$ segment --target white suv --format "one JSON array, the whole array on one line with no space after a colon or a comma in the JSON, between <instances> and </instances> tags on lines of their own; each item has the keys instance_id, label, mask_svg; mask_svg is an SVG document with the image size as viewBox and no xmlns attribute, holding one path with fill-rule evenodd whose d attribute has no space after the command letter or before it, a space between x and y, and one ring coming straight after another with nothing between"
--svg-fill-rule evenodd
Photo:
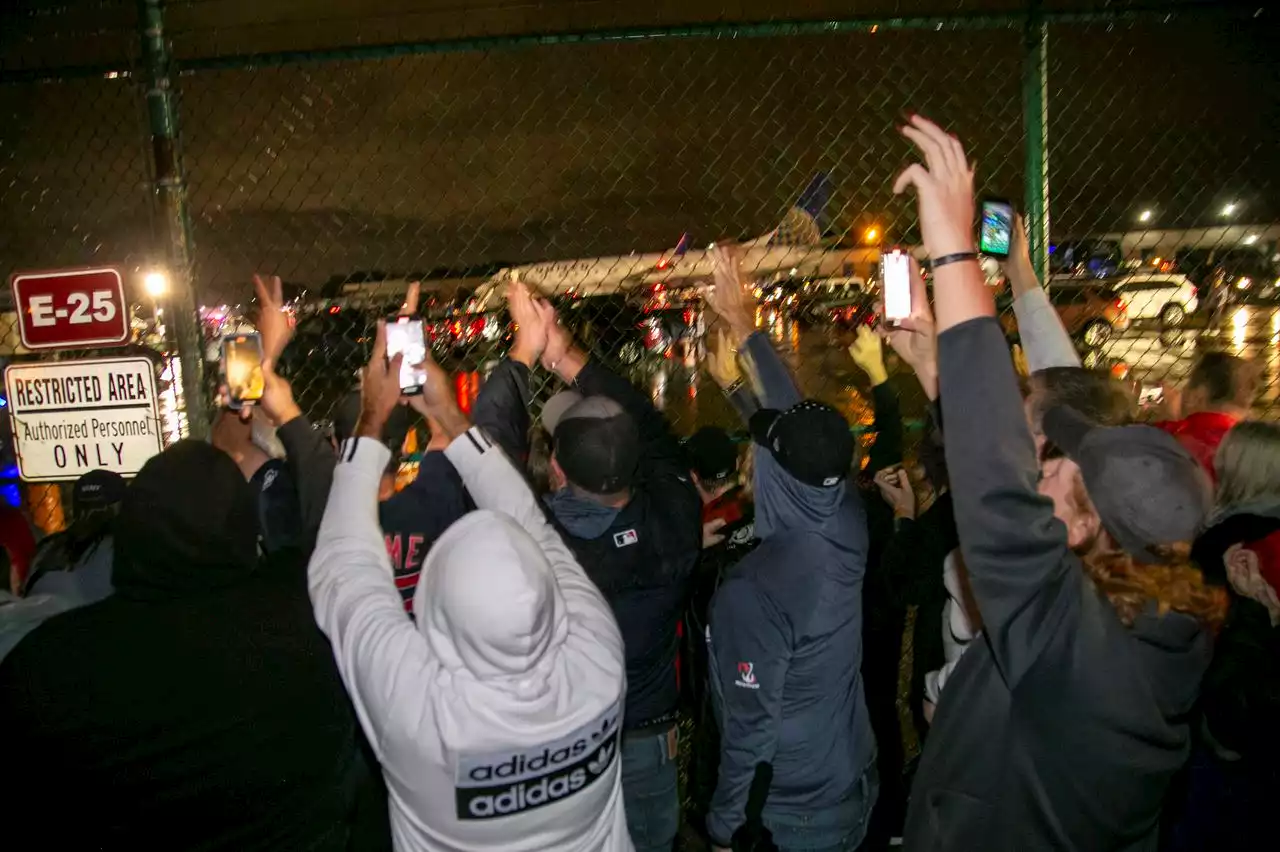
<instances>
[{"instance_id":1,"label":"white suv","mask_svg":"<svg viewBox=\"0 0 1280 852\"><path fill-rule=\"evenodd\" d=\"M1194 312L1198 306L1198 289L1185 275L1165 273L1143 273L1139 272L1112 279L1105 285L1117 291L1128 306L1129 317L1134 320L1158 319L1166 326L1178 326L1188 313Z\"/></svg>"},{"instance_id":2,"label":"white suv","mask_svg":"<svg viewBox=\"0 0 1280 852\"><path fill-rule=\"evenodd\" d=\"M1137 272L1105 279L1063 278L1055 276L1050 283L1051 287L1065 287L1089 284L1100 285L1117 292L1126 305L1129 318L1136 321L1158 319L1164 326L1178 326L1188 313L1194 312L1198 306L1198 289L1185 275L1155 272Z\"/></svg>"}]
</instances>

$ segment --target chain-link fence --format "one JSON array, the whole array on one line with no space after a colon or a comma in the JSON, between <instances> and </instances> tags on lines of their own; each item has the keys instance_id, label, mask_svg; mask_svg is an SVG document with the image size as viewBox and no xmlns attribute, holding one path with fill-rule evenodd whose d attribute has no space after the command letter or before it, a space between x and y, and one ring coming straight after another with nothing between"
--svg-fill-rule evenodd
<instances>
[{"instance_id":1,"label":"chain-link fence","mask_svg":"<svg viewBox=\"0 0 1280 852\"><path fill-rule=\"evenodd\" d=\"M1112 367L1148 387L1183 377L1197 352L1214 347L1255 358L1266 370L1257 412L1269 417L1275 408L1280 314L1277 271L1280 98L1272 18L1223 6L1079 15L1050 11L1033 27L1026 14L680 27L393 45L395 15L378 16L379 47L324 51L217 56L238 35L200 17L201 2L172 3L172 39L180 48L167 81L186 179L191 267L172 271L176 286L193 288L207 351L183 357L213 356L217 337L246 313L252 272L279 274L297 299L298 332L284 363L304 409L316 420L326 418L366 356L373 319L396 306L408 281L423 281L422 309L436 354L456 373L460 398L468 404L509 341L510 323L492 289L510 267L556 303L578 337L644 385L681 431L733 417L702 368L708 321L695 287L707 275L706 244L727 238L758 240L745 256L762 305L760 322L790 357L807 392L839 406L856 424L870 423L866 381L842 350L875 298L875 270L881 246L918 243L913 200L891 196L892 179L913 155L894 129L908 110L929 115L958 133L977 163L982 189L1028 210L1058 310L1091 365ZM139 336L172 371L175 337L157 331L140 276L173 262L172 235L182 207L157 202L154 111L149 115L133 4L103 1L95 25L71 34L40 21L0 89L0 259L6 271L115 262L135 278ZM93 69L27 57L56 34L63 49L82 39ZM894 371L909 420L922 400L909 377ZM3 356L29 358L9 333Z\"/></svg>"}]
</instances>

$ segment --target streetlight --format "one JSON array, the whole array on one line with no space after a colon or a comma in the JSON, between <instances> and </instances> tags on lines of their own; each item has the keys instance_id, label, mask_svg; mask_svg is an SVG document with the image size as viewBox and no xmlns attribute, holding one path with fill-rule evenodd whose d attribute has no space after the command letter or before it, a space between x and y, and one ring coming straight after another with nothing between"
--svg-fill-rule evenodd
<instances>
[{"instance_id":1,"label":"streetlight","mask_svg":"<svg viewBox=\"0 0 1280 852\"><path fill-rule=\"evenodd\" d=\"M1153 211L1149 209L1145 209L1139 214L1138 218L1140 222L1145 223L1149 222L1153 216Z\"/></svg>"},{"instance_id":2,"label":"streetlight","mask_svg":"<svg viewBox=\"0 0 1280 852\"><path fill-rule=\"evenodd\" d=\"M153 300L158 299L168 293L169 283L167 274L161 271L153 270L145 274L143 281L145 291Z\"/></svg>"},{"instance_id":3,"label":"streetlight","mask_svg":"<svg viewBox=\"0 0 1280 852\"><path fill-rule=\"evenodd\" d=\"M874 226L867 228L864 234L864 242L871 244L875 244L879 241L880 235L879 229Z\"/></svg>"}]
</instances>

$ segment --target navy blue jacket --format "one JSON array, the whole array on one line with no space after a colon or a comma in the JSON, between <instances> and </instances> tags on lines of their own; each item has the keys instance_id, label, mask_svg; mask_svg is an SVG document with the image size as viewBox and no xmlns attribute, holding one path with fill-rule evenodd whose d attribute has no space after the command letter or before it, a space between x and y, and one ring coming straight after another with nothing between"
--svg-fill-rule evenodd
<instances>
[{"instance_id":1,"label":"navy blue jacket","mask_svg":"<svg viewBox=\"0 0 1280 852\"><path fill-rule=\"evenodd\" d=\"M862 638L862 586L866 565L867 539L865 512L856 488L848 481L830 489L805 485L784 472L766 448L755 447L755 530L762 543L731 570L712 601L709 636L712 687L721 719L722 743L718 784L706 825L714 842L724 847L744 821L749 790L758 764L772 764L773 776L763 815L800 816L847 806L852 824L866 817L873 800L862 782L875 758L874 738L866 709L861 676ZM745 348L755 364L766 408L786 409L802 399L790 375L762 333L750 336Z\"/></svg>"},{"instance_id":2,"label":"navy blue jacket","mask_svg":"<svg viewBox=\"0 0 1280 852\"><path fill-rule=\"evenodd\" d=\"M692 572L701 548L701 504L687 471L677 439L647 396L623 378L592 360L579 373L574 388L584 395L606 395L619 403L633 418L640 434L641 456L630 502L620 510L604 532L589 538L573 535L553 512L552 521L613 610L625 642L628 684L624 726L629 730L674 717L679 701L675 664L678 647L677 627L687 598ZM521 364L504 360L486 382L476 403L475 420L519 462L527 457L529 370Z\"/></svg>"}]
</instances>

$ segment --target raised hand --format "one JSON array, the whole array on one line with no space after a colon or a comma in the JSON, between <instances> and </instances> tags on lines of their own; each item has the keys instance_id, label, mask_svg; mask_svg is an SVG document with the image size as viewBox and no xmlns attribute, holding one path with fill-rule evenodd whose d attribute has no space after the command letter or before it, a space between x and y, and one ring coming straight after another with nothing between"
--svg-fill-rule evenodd
<instances>
[{"instance_id":1,"label":"raised hand","mask_svg":"<svg viewBox=\"0 0 1280 852\"><path fill-rule=\"evenodd\" d=\"M414 281L409 284L406 290L406 296L398 312L399 316L416 316L419 308L421 285L420 281Z\"/></svg>"},{"instance_id":2,"label":"raised hand","mask_svg":"<svg viewBox=\"0 0 1280 852\"><path fill-rule=\"evenodd\" d=\"M927 165L913 164L901 173L894 184L895 194L914 186L917 193L920 225L925 246L934 262L934 288L937 330L944 331L970 319L995 316L994 299L975 256L973 171L958 140L921 116L913 116L902 132L923 153ZM938 265L936 260L956 255L973 255L970 259Z\"/></svg>"},{"instance_id":3,"label":"raised hand","mask_svg":"<svg viewBox=\"0 0 1280 852\"><path fill-rule=\"evenodd\" d=\"M869 378L873 387L881 384L888 380L888 375L884 360L882 339L869 328L861 325L857 331L855 340L847 349L853 361Z\"/></svg>"},{"instance_id":4,"label":"raised hand","mask_svg":"<svg viewBox=\"0 0 1280 852\"><path fill-rule=\"evenodd\" d=\"M933 401L938 395L937 336L936 325L929 302L928 292L916 261L912 257L909 262L912 292L911 297L912 308L911 315L882 332L895 352L912 368L928 398Z\"/></svg>"},{"instance_id":5,"label":"raised hand","mask_svg":"<svg viewBox=\"0 0 1280 852\"><path fill-rule=\"evenodd\" d=\"M1026 235L1025 224L1021 214L1015 214L1008 257L1001 264L1001 268L1009 282L1015 298L1034 288L1038 288L1040 284L1031 261L1029 243Z\"/></svg>"},{"instance_id":6,"label":"raised hand","mask_svg":"<svg viewBox=\"0 0 1280 852\"><path fill-rule=\"evenodd\" d=\"M715 382L723 389L727 389L741 380L742 376L738 360L738 353L733 344L730 334L722 328L717 330L714 344L709 347L706 363L707 369Z\"/></svg>"},{"instance_id":7,"label":"raised hand","mask_svg":"<svg viewBox=\"0 0 1280 852\"><path fill-rule=\"evenodd\" d=\"M407 397L401 400L419 413L428 421L432 436L432 442L446 445L470 427L470 422L458 406L456 394L449 376L428 351L424 361L416 366L425 372L426 378L421 394Z\"/></svg>"},{"instance_id":8,"label":"raised hand","mask_svg":"<svg viewBox=\"0 0 1280 852\"><path fill-rule=\"evenodd\" d=\"M381 441L387 420L401 398L399 375L403 354L399 353L391 359L387 359L386 326L385 321L378 320L375 341L370 360L363 372L361 390L361 411L355 430L355 435Z\"/></svg>"},{"instance_id":9,"label":"raised hand","mask_svg":"<svg viewBox=\"0 0 1280 852\"><path fill-rule=\"evenodd\" d=\"M535 300L526 285L513 275L506 294L510 315L516 326L516 336L509 357L531 368L539 359L548 345L548 331L547 324L536 306Z\"/></svg>"},{"instance_id":10,"label":"raised hand","mask_svg":"<svg viewBox=\"0 0 1280 852\"><path fill-rule=\"evenodd\" d=\"M575 345L572 337L560 322L554 308L546 302L538 301L533 304L542 318L547 338L546 346L541 356L541 363L543 367L555 373L567 382L573 382L587 360L586 354Z\"/></svg>"},{"instance_id":11,"label":"raised hand","mask_svg":"<svg viewBox=\"0 0 1280 852\"><path fill-rule=\"evenodd\" d=\"M277 276L264 277L256 274L252 277L258 304L258 315L255 323L261 336L265 361L277 363L293 335L293 324L290 316L284 307L281 279Z\"/></svg>"},{"instance_id":12,"label":"raised hand","mask_svg":"<svg viewBox=\"0 0 1280 852\"><path fill-rule=\"evenodd\" d=\"M973 186L974 172L959 141L929 120L914 114L901 131L924 156L927 166L916 163L906 168L895 181L894 192L899 195L910 186L915 187L919 201L919 217L924 244L931 257L936 258L948 255L975 251L974 226L975 207Z\"/></svg>"},{"instance_id":13,"label":"raised hand","mask_svg":"<svg viewBox=\"0 0 1280 852\"><path fill-rule=\"evenodd\" d=\"M275 427L280 427L303 414L293 395L290 383L275 372L272 361L264 361L262 368L264 381L263 394L257 405Z\"/></svg>"},{"instance_id":14,"label":"raised hand","mask_svg":"<svg viewBox=\"0 0 1280 852\"><path fill-rule=\"evenodd\" d=\"M742 274L740 252L737 246L717 246L712 250L714 281L705 291L706 301L713 311L725 320L733 336L735 345L740 347L747 337L755 331L755 319L756 303L749 290L748 283Z\"/></svg>"}]
</instances>

